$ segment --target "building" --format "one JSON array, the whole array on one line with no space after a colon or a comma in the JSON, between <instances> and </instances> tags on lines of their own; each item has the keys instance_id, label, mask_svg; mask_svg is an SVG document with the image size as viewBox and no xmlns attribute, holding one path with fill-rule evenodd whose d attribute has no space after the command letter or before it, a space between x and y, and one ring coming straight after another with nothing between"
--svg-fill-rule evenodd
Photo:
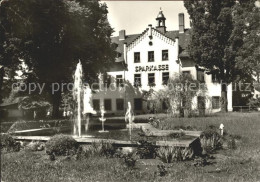
<instances>
[{"instance_id":1,"label":"building","mask_svg":"<svg viewBox=\"0 0 260 182\"><path fill-rule=\"evenodd\" d=\"M110 71L100 76L100 81L104 87L98 89L93 96L93 105L95 110L99 110L100 105L104 105L105 109L108 113L121 114L123 113L128 102L130 101L135 112L136 113L147 113L149 104L145 99L144 93L150 90L150 88L157 90L163 89L169 77L173 77L177 73L190 73L194 78L206 83L208 90L208 95L211 99L205 103L206 109L215 112L220 110L220 105L221 87L214 76L205 73L196 67L194 61L189 58L189 54L187 49L190 38L190 29L185 29L184 16L183 12L179 14L179 30L173 31L168 31L166 25L166 18L161 10L156 18L157 24L154 28L151 24L140 34L127 35L125 30L121 30L118 37L112 37L112 42L116 44L118 55L115 61L114 65L112 65ZM228 86L228 109L232 111L232 91L231 86ZM195 103L202 98L194 98ZM121 87L122 82L126 84L126 87ZM164 107L162 102L161 111Z\"/></svg>"}]
</instances>

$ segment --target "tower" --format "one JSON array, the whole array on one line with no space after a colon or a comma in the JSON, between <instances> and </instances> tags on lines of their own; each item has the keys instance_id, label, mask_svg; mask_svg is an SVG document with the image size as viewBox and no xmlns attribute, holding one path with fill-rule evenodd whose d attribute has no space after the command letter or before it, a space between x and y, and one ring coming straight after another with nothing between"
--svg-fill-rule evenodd
<instances>
[{"instance_id":1,"label":"tower","mask_svg":"<svg viewBox=\"0 0 260 182\"><path fill-rule=\"evenodd\" d=\"M166 29L165 22L166 19L161 9L161 7L158 15L156 19L157 23L157 25L156 29L162 33L166 33Z\"/></svg>"}]
</instances>

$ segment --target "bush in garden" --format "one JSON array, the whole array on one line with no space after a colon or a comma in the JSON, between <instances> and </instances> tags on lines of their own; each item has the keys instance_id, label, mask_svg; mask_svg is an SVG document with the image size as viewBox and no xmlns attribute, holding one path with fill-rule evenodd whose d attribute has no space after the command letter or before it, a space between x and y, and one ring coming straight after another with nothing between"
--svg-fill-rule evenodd
<instances>
[{"instance_id":1,"label":"bush in garden","mask_svg":"<svg viewBox=\"0 0 260 182\"><path fill-rule=\"evenodd\" d=\"M33 141L29 143L26 147L28 150L35 151L42 151L44 148L44 144L38 141Z\"/></svg>"},{"instance_id":2,"label":"bush in garden","mask_svg":"<svg viewBox=\"0 0 260 182\"><path fill-rule=\"evenodd\" d=\"M0 146L1 150L3 149L7 151L13 151L15 152L20 151L20 142L16 142L10 135L6 134L1 134L1 141Z\"/></svg>"},{"instance_id":3,"label":"bush in garden","mask_svg":"<svg viewBox=\"0 0 260 182\"><path fill-rule=\"evenodd\" d=\"M164 147L160 147L157 152L157 155L163 162L168 163L172 163L174 161L181 161L185 160L190 159L193 157L193 150L190 148L185 148L170 146L166 146Z\"/></svg>"},{"instance_id":4,"label":"bush in garden","mask_svg":"<svg viewBox=\"0 0 260 182\"><path fill-rule=\"evenodd\" d=\"M71 136L63 135L55 135L47 142L45 146L46 148L46 153L49 155L71 155L75 154L79 146L79 145L75 139Z\"/></svg>"},{"instance_id":5,"label":"bush in garden","mask_svg":"<svg viewBox=\"0 0 260 182\"><path fill-rule=\"evenodd\" d=\"M203 131L200 137L201 146L203 150L203 154L210 152L211 152L222 147L222 140L220 135L217 130L219 130L214 126L210 126Z\"/></svg>"},{"instance_id":6,"label":"bush in garden","mask_svg":"<svg viewBox=\"0 0 260 182\"><path fill-rule=\"evenodd\" d=\"M156 157L156 147L149 142L145 140L142 140L138 142L141 144L137 149L137 156L138 154L140 158L143 159L152 159Z\"/></svg>"},{"instance_id":7,"label":"bush in garden","mask_svg":"<svg viewBox=\"0 0 260 182\"><path fill-rule=\"evenodd\" d=\"M130 153L123 155L125 165L130 168L134 168L137 160L136 154L132 152L133 153Z\"/></svg>"},{"instance_id":8,"label":"bush in garden","mask_svg":"<svg viewBox=\"0 0 260 182\"><path fill-rule=\"evenodd\" d=\"M102 142L101 144L102 146L101 155L108 157L113 157L115 155L116 151L116 149L111 143L107 142L106 143Z\"/></svg>"},{"instance_id":9,"label":"bush in garden","mask_svg":"<svg viewBox=\"0 0 260 182\"><path fill-rule=\"evenodd\" d=\"M116 152L116 147L114 147L111 143L107 142L106 142L100 141L102 142L94 142L89 146L88 147L85 152L85 155L86 157L91 156L97 155L99 156L114 157L114 156Z\"/></svg>"},{"instance_id":10,"label":"bush in garden","mask_svg":"<svg viewBox=\"0 0 260 182\"><path fill-rule=\"evenodd\" d=\"M229 139L228 137L227 143L227 147L230 149L236 149L237 147L236 148L236 143L234 137L230 137Z\"/></svg>"}]
</instances>

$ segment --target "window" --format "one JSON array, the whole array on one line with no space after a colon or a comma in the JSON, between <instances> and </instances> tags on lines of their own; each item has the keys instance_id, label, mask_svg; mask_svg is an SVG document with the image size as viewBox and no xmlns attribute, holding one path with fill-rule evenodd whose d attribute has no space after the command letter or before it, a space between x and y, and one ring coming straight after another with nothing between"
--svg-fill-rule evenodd
<instances>
[{"instance_id":1,"label":"window","mask_svg":"<svg viewBox=\"0 0 260 182\"><path fill-rule=\"evenodd\" d=\"M122 86L123 86L123 79L122 75L116 75L116 83L117 87Z\"/></svg>"},{"instance_id":2,"label":"window","mask_svg":"<svg viewBox=\"0 0 260 182\"><path fill-rule=\"evenodd\" d=\"M213 96L212 99L212 109L219 109L220 107L220 97L218 96Z\"/></svg>"},{"instance_id":3,"label":"window","mask_svg":"<svg viewBox=\"0 0 260 182\"><path fill-rule=\"evenodd\" d=\"M142 99L134 99L134 110L142 110Z\"/></svg>"},{"instance_id":4,"label":"window","mask_svg":"<svg viewBox=\"0 0 260 182\"><path fill-rule=\"evenodd\" d=\"M162 50L162 59L163 61L168 60L168 50Z\"/></svg>"},{"instance_id":5,"label":"window","mask_svg":"<svg viewBox=\"0 0 260 182\"><path fill-rule=\"evenodd\" d=\"M135 52L134 55L134 63L140 63L140 52Z\"/></svg>"},{"instance_id":6,"label":"window","mask_svg":"<svg viewBox=\"0 0 260 182\"><path fill-rule=\"evenodd\" d=\"M182 71L182 74L185 75L190 74L190 71Z\"/></svg>"},{"instance_id":7,"label":"window","mask_svg":"<svg viewBox=\"0 0 260 182\"><path fill-rule=\"evenodd\" d=\"M112 109L111 104L111 99L106 99L105 98L104 103L105 110L110 111L111 111L111 107Z\"/></svg>"},{"instance_id":8,"label":"window","mask_svg":"<svg viewBox=\"0 0 260 182\"><path fill-rule=\"evenodd\" d=\"M204 73L204 71L198 70L197 71L197 80L201 82L205 82Z\"/></svg>"},{"instance_id":9,"label":"window","mask_svg":"<svg viewBox=\"0 0 260 182\"><path fill-rule=\"evenodd\" d=\"M118 111L123 110L124 110L124 99L116 99L116 106Z\"/></svg>"},{"instance_id":10,"label":"window","mask_svg":"<svg viewBox=\"0 0 260 182\"><path fill-rule=\"evenodd\" d=\"M92 103L93 101L93 109L97 111L101 110L100 109L100 100L98 99L93 99Z\"/></svg>"},{"instance_id":11,"label":"window","mask_svg":"<svg viewBox=\"0 0 260 182\"><path fill-rule=\"evenodd\" d=\"M109 88L109 87L111 83L111 76L107 74L104 74L103 77L103 81L104 87Z\"/></svg>"},{"instance_id":12,"label":"window","mask_svg":"<svg viewBox=\"0 0 260 182\"><path fill-rule=\"evenodd\" d=\"M148 73L148 85L150 86L154 86L155 84L155 74L153 73Z\"/></svg>"},{"instance_id":13,"label":"window","mask_svg":"<svg viewBox=\"0 0 260 182\"><path fill-rule=\"evenodd\" d=\"M168 82L169 78L169 72L163 72L162 75L162 82L165 86Z\"/></svg>"},{"instance_id":14,"label":"window","mask_svg":"<svg viewBox=\"0 0 260 182\"><path fill-rule=\"evenodd\" d=\"M148 62L154 62L154 51L148 51Z\"/></svg>"},{"instance_id":15,"label":"window","mask_svg":"<svg viewBox=\"0 0 260 182\"><path fill-rule=\"evenodd\" d=\"M205 109L205 98L203 96L199 96L197 97L198 103L198 109Z\"/></svg>"},{"instance_id":16,"label":"window","mask_svg":"<svg viewBox=\"0 0 260 182\"><path fill-rule=\"evenodd\" d=\"M134 77L134 86L136 87L140 87L141 85L141 74L135 74Z\"/></svg>"},{"instance_id":17,"label":"window","mask_svg":"<svg viewBox=\"0 0 260 182\"><path fill-rule=\"evenodd\" d=\"M212 73L212 82L214 83L218 83L219 79L219 77L217 73Z\"/></svg>"}]
</instances>

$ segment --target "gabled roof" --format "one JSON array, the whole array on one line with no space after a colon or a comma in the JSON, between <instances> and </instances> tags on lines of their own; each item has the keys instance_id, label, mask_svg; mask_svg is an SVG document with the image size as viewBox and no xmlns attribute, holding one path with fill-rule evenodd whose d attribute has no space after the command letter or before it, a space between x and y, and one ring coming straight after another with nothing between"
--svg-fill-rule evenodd
<instances>
[{"instance_id":1,"label":"gabled roof","mask_svg":"<svg viewBox=\"0 0 260 182\"><path fill-rule=\"evenodd\" d=\"M190 39L190 29L185 29L184 33L179 33L179 30L173 31L168 31L164 34L163 34L159 31L153 28L153 30L158 32L165 36L166 37L174 41L175 41L176 38L179 38L179 57L182 58L186 57L185 58L189 57L188 46ZM136 40L141 36L146 33L149 29L147 28L140 34L135 34L127 35L125 36L125 40L119 40L119 36L113 37L111 39L112 43L116 44L117 47L116 50L117 51L119 55L118 58L116 58L115 62L124 62L124 52L123 47L125 42L127 46L128 46ZM120 66L118 68L122 66L120 64Z\"/></svg>"}]
</instances>

